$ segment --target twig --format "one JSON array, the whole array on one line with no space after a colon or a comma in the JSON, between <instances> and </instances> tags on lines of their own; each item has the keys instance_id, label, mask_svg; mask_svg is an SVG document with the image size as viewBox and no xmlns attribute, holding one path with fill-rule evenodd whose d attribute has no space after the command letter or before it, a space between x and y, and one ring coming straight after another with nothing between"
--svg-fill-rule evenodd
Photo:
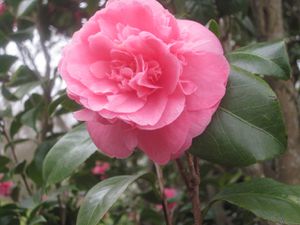
<instances>
[{"instance_id":1,"label":"twig","mask_svg":"<svg viewBox=\"0 0 300 225\"><path fill-rule=\"evenodd\" d=\"M167 202L166 195L165 197L164 190L164 185L163 174L161 168L158 164L154 163L157 175L159 187L161 195L162 204L164 213L165 219L167 225L172 225L172 221L171 214L168 207Z\"/></svg>"},{"instance_id":2,"label":"twig","mask_svg":"<svg viewBox=\"0 0 300 225\"><path fill-rule=\"evenodd\" d=\"M16 154L15 147L13 143L10 139L5 129L4 125L1 124L1 126L2 130L1 130L5 138L8 143L12 153L13 158L16 164L20 163L19 162L18 158ZM26 177L23 171L21 174L20 174L23 181L25 185L26 191L27 189L28 194L32 196L32 192L29 185Z\"/></svg>"},{"instance_id":3,"label":"twig","mask_svg":"<svg viewBox=\"0 0 300 225\"><path fill-rule=\"evenodd\" d=\"M64 204L63 203L62 199L60 195L57 196L57 197L60 209L61 225L65 225L66 223L66 208Z\"/></svg>"},{"instance_id":4,"label":"twig","mask_svg":"<svg viewBox=\"0 0 300 225\"><path fill-rule=\"evenodd\" d=\"M182 163L180 158L178 158L177 160L176 158L176 163L181 176L183 179L187 188L190 189L189 185L190 185L188 178L188 176L184 167Z\"/></svg>"},{"instance_id":5,"label":"twig","mask_svg":"<svg viewBox=\"0 0 300 225\"><path fill-rule=\"evenodd\" d=\"M186 153L187 160L190 171L190 188L189 193L192 201L192 205L195 225L202 225L202 221L201 206L199 195L200 179L200 175L199 160L195 157L193 157L190 153Z\"/></svg>"},{"instance_id":6,"label":"twig","mask_svg":"<svg viewBox=\"0 0 300 225\"><path fill-rule=\"evenodd\" d=\"M190 153L186 153L187 163L189 169L189 173L186 171L183 165L179 159L176 160L177 165L180 173L186 185L188 192L190 198L192 202L192 207L194 218L194 224L197 225L202 225L203 217L202 219L201 206L199 195L200 180L200 176L199 159L195 157L193 157Z\"/></svg>"},{"instance_id":7,"label":"twig","mask_svg":"<svg viewBox=\"0 0 300 225\"><path fill-rule=\"evenodd\" d=\"M45 40L45 36L43 32L43 25L39 22L42 20L38 19L42 16L42 0L38 0L38 12L37 17L38 15L37 24L37 30L39 35L41 48L43 54L46 62L45 80L44 84L42 84L44 95L45 101L45 105L46 105L50 104L51 100L51 95L53 84L51 84L51 76L50 78L51 73L51 69L50 65L51 57L45 44L46 38ZM45 110L42 120L42 128L39 137L40 142L42 142L46 137L48 131L50 127L49 118L50 120L49 115L47 110Z\"/></svg>"}]
</instances>

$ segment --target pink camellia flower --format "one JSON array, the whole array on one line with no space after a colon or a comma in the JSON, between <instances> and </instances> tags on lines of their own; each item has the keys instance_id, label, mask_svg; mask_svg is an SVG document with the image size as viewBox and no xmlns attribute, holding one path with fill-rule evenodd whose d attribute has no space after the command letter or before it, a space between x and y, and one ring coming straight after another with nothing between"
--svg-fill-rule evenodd
<instances>
[{"instance_id":1,"label":"pink camellia flower","mask_svg":"<svg viewBox=\"0 0 300 225\"><path fill-rule=\"evenodd\" d=\"M165 188L164 191L164 193L167 199L171 199L176 197L177 193L177 190L173 188ZM177 205L177 203L175 202L170 202L169 204L168 202L168 207L170 210L174 209Z\"/></svg>"},{"instance_id":2,"label":"pink camellia flower","mask_svg":"<svg viewBox=\"0 0 300 225\"><path fill-rule=\"evenodd\" d=\"M110 170L110 164L106 162L102 163L99 161L97 161L95 166L92 170L92 173L95 175L105 175L106 172L109 168Z\"/></svg>"},{"instance_id":3,"label":"pink camellia flower","mask_svg":"<svg viewBox=\"0 0 300 225\"><path fill-rule=\"evenodd\" d=\"M5 197L10 195L10 192L13 185L13 182L11 181L0 181L0 191L0 196L5 196ZM0 180L3 178L3 174L0 174Z\"/></svg>"},{"instance_id":4,"label":"pink camellia flower","mask_svg":"<svg viewBox=\"0 0 300 225\"><path fill-rule=\"evenodd\" d=\"M4 2L0 0L0 15L1 15L5 12L6 8L5 3Z\"/></svg>"},{"instance_id":5,"label":"pink camellia flower","mask_svg":"<svg viewBox=\"0 0 300 225\"><path fill-rule=\"evenodd\" d=\"M164 190L164 194L167 199L167 201L169 201L177 196L177 190L173 188L165 188ZM172 210L177 206L177 203L175 202L168 202L168 207L171 211ZM162 206L161 205L157 205L156 208L160 210L161 208L162 210Z\"/></svg>"},{"instance_id":6,"label":"pink camellia flower","mask_svg":"<svg viewBox=\"0 0 300 225\"><path fill-rule=\"evenodd\" d=\"M154 0L109 0L105 8L97 12L73 37L71 42L65 47L59 67L60 72L67 85L67 92L69 97L82 105L84 109L75 113L77 120L86 121L88 131L93 141L99 149L111 157L126 158L138 147L154 161L160 164L165 164L170 160L178 157L190 147L193 138L199 135L205 130L224 95L229 72L229 66L224 56L222 47L215 35L202 25L193 21L177 19Z\"/></svg>"}]
</instances>

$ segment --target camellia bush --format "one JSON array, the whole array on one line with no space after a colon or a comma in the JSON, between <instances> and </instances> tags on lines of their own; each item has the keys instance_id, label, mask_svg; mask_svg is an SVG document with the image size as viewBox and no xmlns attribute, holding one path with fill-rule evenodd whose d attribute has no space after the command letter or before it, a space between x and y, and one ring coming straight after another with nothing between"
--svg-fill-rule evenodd
<instances>
[{"instance_id":1,"label":"camellia bush","mask_svg":"<svg viewBox=\"0 0 300 225\"><path fill-rule=\"evenodd\" d=\"M284 183L256 168L272 169L276 164L276 159L287 150L287 134L279 99L271 87L275 83L289 80L295 69L290 66L289 54L297 60L298 55L287 51L286 40L278 39L267 42L256 42L251 39L255 33L255 27L251 21L255 15L249 15L249 1L201 1L111 0L107 1L45 0L0 0L0 84L1 88L0 111L0 132L1 136L0 167L0 225L137 225L196 225L295 224L300 224L300 186Z\"/></svg>"}]
</instances>

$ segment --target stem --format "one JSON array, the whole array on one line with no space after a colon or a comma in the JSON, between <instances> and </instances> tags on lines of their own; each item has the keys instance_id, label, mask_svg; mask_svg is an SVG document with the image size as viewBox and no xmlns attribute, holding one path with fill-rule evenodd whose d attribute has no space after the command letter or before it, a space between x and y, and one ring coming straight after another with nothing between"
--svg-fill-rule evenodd
<instances>
[{"instance_id":1,"label":"stem","mask_svg":"<svg viewBox=\"0 0 300 225\"><path fill-rule=\"evenodd\" d=\"M176 163L181 176L183 179L187 188L190 189L190 187L188 186L190 186L188 178L188 176L184 167L179 157L177 160L176 158Z\"/></svg>"},{"instance_id":2,"label":"stem","mask_svg":"<svg viewBox=\"0 0 300 225\"><path fill-rule=\"evenodd\" d=\"M163 210L165 218L166 224L168 225L172 225L172 221L171 214L168 207L167 202L166 195L165 197L164 190L164 186L163 173L160 166L158 164L154 163L158 180L159 187L161 195Z\"/></svg>"},{"instance_id":3,"label":"stem","mask_svg":"<svg viewBox=\"0 0 300 225\"><path fill-rule=\"evenodd\" d=\"M43 55L45 59L46 65L45 77L43 75L44 81L42 84L43 92L45 102L45 106L46 105L50 104L51 100L51 94L53 86L53 83L51 83L51 65L50 67L51 57L47 47L45 43L46 41L45 35L43 32L43 24L40 23L41 19L39 18L42 17L42 4L43 6L42 0L38 0L38 7L37 20L36 25L39 36L41 49ZM45 110L42 120L42 127L41 131L39 135L39 141L42 142L44 141L51 126L50 118L47 110Z\"/></svg>"},{"instance_id":4,"label":"stem","mask_svg":"<svg viewBox=\"0 0 300 225\"><path fill-rule=\"evenodd\" d=\"M62 199L60 195L57 196L57 197L60 209L61 225L65 225L66 223L66 208L64 204L63 203Z\"/></svg>"},{"instance_id":5,"label":"stem","mask_svg":"<svg viewBox=\"0 0 300 225\"><path fill-rule=\"evenodd\" d=\"M8 143L8 144L10 147L12 154L14 160L17 165L19 162L19 161L16 154L15 147L13 143L10 139L7 133L6 133L4 125L2 127L2 132L5 138ZM27 189L28 194L32 196L32 193L26 177L23 171L21 174L21 177L25 185L26 191Z\"/></svg>"},{"instance_id":6,"label":"stem","mask_svg":"<svg viewBox=\"0 0 300 225\"><path fill-rule=\"evenodd\" d=\"M202 225L203 217L202 219L201 206L199 195L200 180L200 176L199 159L195 157L193 157L190 153L186 153L187 163L189 169L189 173L187 173L180 160L181 159L177 159L176 162L180 173L187 187L188 192L190 198L192 202L192 207L194 219L194 225Z\"/></svg>"}]
</instances>

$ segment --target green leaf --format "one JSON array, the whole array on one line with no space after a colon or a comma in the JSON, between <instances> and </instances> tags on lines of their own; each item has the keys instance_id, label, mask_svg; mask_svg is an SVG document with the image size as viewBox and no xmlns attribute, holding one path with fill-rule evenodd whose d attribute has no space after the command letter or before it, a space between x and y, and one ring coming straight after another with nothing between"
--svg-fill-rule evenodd
<instances>
[{"instance_id":1,"label":"green leaf","mask_svg":"<svg viewBox=\"0 0 300 225\"><path fill-rule=\"evenodd\" d=\"M32 161L27 168L27 173L30 178L39 186L42 186L43 182L43 176L42 172L43 166L43 162L46 156L49 151L53 146L56 142L56 139L50 139L52 140L47 140L40 144L36 150L35 149L35 154L33 159Z\"/></svg>"},{"instance_id":2,"label":"green leaf","mask_svg":"<svg viewBox=\"0 0 300 225\"><path fill-rule=\"evenodd\" d=\"M34 72L31 70L26 66L20 66L16 72L13 75L10 81L7 85L7 86L11 87L15 87L24 84L34 82L38 80ZM27 90L28 92L28 89Z\"/></svg>"},{"instance_id":3,"label":"green leaf","mask_svg":"<svg viewBox=\"0 0 300 225\"><path fill-rule=\"evenodd\" d=\"M13 171L15 174L21 174L25 171L26 165L26 160L23 161L17 164Z\"/></svg>"},{"instance_id":4,"label":"green leaf","mask_svg":"<svg viewBox=\"0 0 300 225\"><path fill-rule=\"evenodd\" d=\"M37 224L39 225L43 223L47 223L47 221L43 216L39 215L36 216L32 219L29 221L29 225L37 225Z\"/></svg>"},{"instance_id":5,"label":"green leaf","mask_svg":"<svg viewBox=\"0 0 300 225\"><path fill-rule=\"evenodd\" d=\"M22 116L24 112L20 112L22 113L17 114L14 118L11 124L10 129L10 137L13 138L14 136L15 135L16 135L22 126L21 119Z\"/></svg>"},{"instance_id":6,"label":"green leaf","mask_svg":"<svg viewBox=\"0 0 300 225\"><path fill-rule=\"evenodd\" d=\"M17 101L18 99L18 97L14 95L14 94L10 92L8 88L3 84L1 88L1 92L4 98L10 101Z\"/></svg>"},{"instance_id":7,"label":"green leaf","mask_svg":"<svg viewBox=\"0 0 300 225\"><path fill-rule=\"evenodd\" d=\"M206 25L207 28L211 31L219 38L221 34L220 31L218 23L213 19L211 19Z\"/></svg>"},{"instance_id":8,"label":"green leaf","mask_svg":"<svg viewBox=\"0 0 300 225\"><path fill-rule=\"evenodd\" d=\"M223 200L231 203L248 210L255 214L255 215L264 219L283 224L300 224L300 186L293 185L288 185L280 183L271 179L260 178L262 179L254 179L254 180L242 183L234 184L224 188L220 193L215 196L213 202Z\"/></svg>"},{"instance_id":9,"label":"green leaf","mask_svg":"<svg viewBox=\"0 0 300 225\"><path fill-rule=\"evenodd\" d=\"M9 55L0 55L0 73L4 73L8 71L13 64L17 59L17 57Z\"/></svg>"},{"instance_id":10,"label":"green leaf","mask_svg":"<svg viewBox=\"0 0 300 225\"><path fill-rule=\"evenodd\" d=\"M210 124L203 134L195 138L191 149L191 153L203 159L221 164L236 166L245 166L277 156L285 151L287 143L285 131L279 104L275 94L265 81L254 75L240 69L232 67L227 87L227 92L221 103Z\"/></svg>"},{"instance_id":11,"label":"green leaf","mask_svg":"<svg viewBox=\"0 0 300 225\"><path fill-rule=\"evenodd\" d=\"M277 78L286 80L290 78L291 70L287 52L284 41L278 41L280 42L264 43L256 44L241 48L235 51L228 54L228 58L231 64L235 66L252 73L263 75L273 76Z\"/></svg>"},{"instance_id":12,"label":"green leaf","mask_svg":"<svg viewBox=\"0 0 300 225\"><path fill-rule=\"evenodd\" d=\"M69 98L66 93L63 93L63 94L50 103L49 107L48 108L49 115L51 115L55 112L59 105L60 105L65 109L71 112L79 110L81 107L74 101Z\"/></svg>"},{"instance_id":13,"label":"green leaf","mask_svg":"<svg viewBox=\"0 0 300 225\"><path fill-rule=\"evenodd\" d=\"M7 167L6 166L10 161L10 159L4 156L0 155L0 172L4 172L7 171Z\"/></svg>"},{"instance_id":14,"label":"green leaf","mask_svg":"<svg viewBox=\"0 0 300 225\"><path fill-rule=\"evenodd\" d=\"M40 82L38 81L34 81L36 82L31 82L23 84L17 87L17 88L14 93L15 96L20 99L24 97L24 96L29 94L31 93L27 91L30 90L32 90L39 85L40 85Z\"/></svg>"},{"instance_id":15,"label":"green leaf","mask_svg":"<svg viewBox=\"0 0 300 225\"><path fill-rule=\"evenodd\" d=\"M36 2L36 0L22 0L18 7L17 16L18 17L19 17L25 14Z\"/></svg>"},{"instance_id":16,"label":"green leaf","mask_svg":"<svg viewBox=\"0 0 300 225\"><path fill-rule=\"evenodd\" d=\"M48 185L56 183L61 181L67 177L80 165L91 155L98 149L91 140L84 124L82 124L71 131L62 137L52 148L47 155L44 161L43 168L43 174L44 180Z\"/></svg>"},{"instance_id":17,"label":"green leaf","mask_svg":"<svg viewBox=\"0 0 300 225\"><path fill-rule=\"evenodd\" d=\"M10 159L4 156L0 155L0 167L4 166L10 162Z\"/></svg>"},{"instance_id":18,"label":"green leaf","mask_svg":"<svg viewBox=\"0 0 300 225\"><path fill-rule=\"evenodd\" d=\"M130 176L118 176L107 179L101 182L95 186L88 192L82 205L79 212L77 219L77 225L97 225L102 218L113 205L117 201L127 188L129 185L142 176L146 174L141 172L141 174Z\"/></svg>"},{"instance_id":19,"label":"green leaf","mask_svg":"<svg viewBox=\"0 0 300 225\"><path fill-rule=\"evenodd\" d=\"M26 112L21 116L21 120L20 120L23 125L26 125L32 128L36 131L37 131L36 126L37 118L39 111L39 107L31 109Z\"/></svg>"}]
</instances>

